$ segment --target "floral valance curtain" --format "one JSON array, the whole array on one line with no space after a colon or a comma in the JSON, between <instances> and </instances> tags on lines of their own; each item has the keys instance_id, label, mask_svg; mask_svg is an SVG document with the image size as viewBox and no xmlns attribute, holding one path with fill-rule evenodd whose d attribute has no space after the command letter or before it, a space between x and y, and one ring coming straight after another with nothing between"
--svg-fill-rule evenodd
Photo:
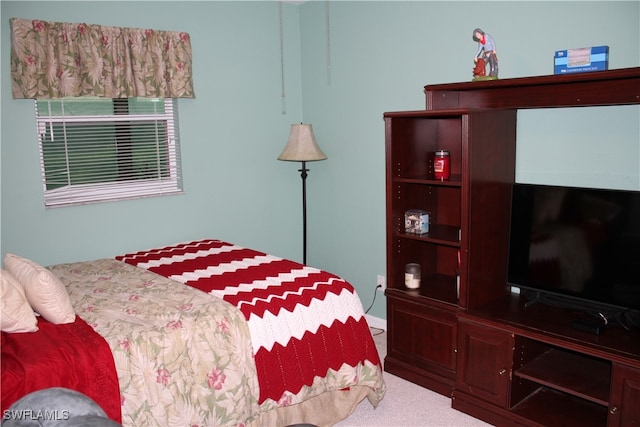
<instances>
[{"instance_id":1,"label":"floral valance curtain","mask_svg":"<svg viewBox=\"0 0 640 427\"><path fill-rule=\"evenodd\" d=\"M81 23L65 23L13 18L11 22L11 58L12 92L14 98L53 98L91 96L114 98L143 97L176 98L193 98L191 46L189 33L100 26Z\"/></svg>"}]
</instances>

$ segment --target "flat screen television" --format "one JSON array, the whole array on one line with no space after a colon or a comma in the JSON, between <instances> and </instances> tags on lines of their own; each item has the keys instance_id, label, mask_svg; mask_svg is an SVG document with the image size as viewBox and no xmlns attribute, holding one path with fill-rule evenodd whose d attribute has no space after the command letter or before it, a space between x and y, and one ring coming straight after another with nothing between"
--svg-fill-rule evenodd
<instances>
[{"instance_id":1,"label":"flat screen television","mask_svg":"<svg viewBox=\"0 0 640 427\"><path fill-rule=\"evenodd\" d=\"M640 310L640 191L630 191L516 183L513 188L508 269L508 284L521 289L522 293L532 298L566 304L578 308L606 310L610 313Z\"/></svg>"}]
</instances>

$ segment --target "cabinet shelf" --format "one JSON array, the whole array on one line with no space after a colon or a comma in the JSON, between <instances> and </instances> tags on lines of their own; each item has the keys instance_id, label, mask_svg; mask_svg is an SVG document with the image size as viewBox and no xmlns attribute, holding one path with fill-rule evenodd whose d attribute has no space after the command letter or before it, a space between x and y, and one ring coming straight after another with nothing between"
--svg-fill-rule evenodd
<instances>
[{"instance_id":1,"label":"cabinet shelf","mask_svg":"<svg viewBox=\"0 0 640 427\"><path fill-rule=\"evenodd\" d=\"M395 288L387 290L387 295L393 295L398 296L404 299L427 299L437 303L442 303L446 305L456 306L457 302L456 277L440 274L434 274L421 278L421 286L417 289L409 289L402 285L396 286Z\"/></svg>"},{"instance_id":2,"label":"cabinet shelf","mask_svg":"<svg viewBox=\"0 0 640 427\"><path fill-rule=\"evenodd\" d=\"M406 177L396 177L392 180L396 183L403 183L420 184L433 186L454 187L460 187L462 178L460 174L452 175L449 180L440 180L430 179L426 177L422 176Z\"/></svg>"},{"instance_id":3,"label":"cabinet shelf","mask_svg":"<svg viewBox=\"0 0 640 427\"><path fill-rule=\"evenodd\" d=\"M611 364L605 361L576 353L558 349L551 348L526 365L516 371L514 375L565 393L578 397L603 406L608 406L611 371Z\"/></svg>"},{"instance_id":4,"label":"cabinet shelf","mask_svg":"<svg viewBox=\"0 0 640 427\"><path fill-rule=\"evenodd\" d=\"M544 426L565 426L600 427L607 424L607 409L599 405L545 387L541 387L527 398L511 409L513 413ZM553 408L562 408L558 410Z\"/></svg>"},{"instance_id":5,"label":"cabinet shelf","mask_svg":"<svg viewBox=\"0 0 640 427\"><path fill-rule=\"evenodd\" d=\"M400 232L395 235L397 237L440 244L460 248L460 228L452 226L436 224L430 224L430 228L428 233L420 234L413 234Z\"/></svg>"}]
</instances>

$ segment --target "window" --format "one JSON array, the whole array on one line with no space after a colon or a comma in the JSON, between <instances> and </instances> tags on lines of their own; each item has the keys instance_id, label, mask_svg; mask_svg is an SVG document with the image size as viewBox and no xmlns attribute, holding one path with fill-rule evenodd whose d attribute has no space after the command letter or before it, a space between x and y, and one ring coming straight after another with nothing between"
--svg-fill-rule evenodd
<instances>
[{"instance_id":1,"label":"window","mask_svg":"<svg viewBox=\"0 0 640 427\"><path fill-rule=\"evenodd\" d=\"M177 123L177 105L174 99L131 98L123 99L93 98L82 97L57 99L36 100L36 115L44 193L45 206L50 207L64 206L178 193L182 192Z\"/></svg>"}]
</instances>

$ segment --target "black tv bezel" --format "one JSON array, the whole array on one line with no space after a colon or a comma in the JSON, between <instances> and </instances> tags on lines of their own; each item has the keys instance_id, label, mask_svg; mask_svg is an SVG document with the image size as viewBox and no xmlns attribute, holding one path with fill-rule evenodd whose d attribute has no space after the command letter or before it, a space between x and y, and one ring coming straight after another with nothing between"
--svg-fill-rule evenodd
<instances>
[{"instance_id":1,"label":"black tv bezel","mask_svg":"<svg viewBox=\"0 0 640 427\"><path fill-rule=\"evenodd\" d=\"M512 188L512 195L508 237L509 240L507 252L506 274L507 282L507 286L519 289L521 294L528 300L527 305L539 302L544 304L604 315L609 318L615 317L621 313L629 312L632 313L640 313L640 306L636 307L632 305L626 306L607 301L572 294L568 292L561 292L546 288L533 286L512 281L511 273L512 237L513 232L512 223L512 219L514 212L515 193L518 187L538 187L561 188L591 191L620 192L636 193L640 197L640 191L636 190L615 189L607 188L587 187L572 185L550 184L515 182Z\"/></svg>"}]
</instances>

